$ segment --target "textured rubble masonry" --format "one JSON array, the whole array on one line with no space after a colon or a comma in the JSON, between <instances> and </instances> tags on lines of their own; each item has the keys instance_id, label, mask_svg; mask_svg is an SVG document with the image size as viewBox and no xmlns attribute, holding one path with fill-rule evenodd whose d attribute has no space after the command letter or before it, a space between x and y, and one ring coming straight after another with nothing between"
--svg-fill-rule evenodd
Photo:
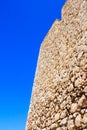
<instances>
[{"instance_id":1,"label":"textured rubble masonry","mask_svg":"<svg viewBox=\"0 0 87 130\"><path fill-rule=\"evenodd\" d=\"M34 83L30 107L27 121L26 130L87 130L87 0L67 0L67 1L62 11L62 21L60 21L56 20L45 38L41 46L38 62L35 78Z\"/></svg>"}]
</instances>

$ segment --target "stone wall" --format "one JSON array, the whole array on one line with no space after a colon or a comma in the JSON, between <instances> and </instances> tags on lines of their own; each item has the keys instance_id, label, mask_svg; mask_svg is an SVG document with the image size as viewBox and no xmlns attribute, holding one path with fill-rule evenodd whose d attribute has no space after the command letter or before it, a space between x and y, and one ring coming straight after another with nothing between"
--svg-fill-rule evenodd
<instances>
[{"instance_id":1,"label":"stone wall","mask_svg":"<svg viewBox=\"0 0 87 130\"><path fill-rule=\"evenodd\" d=\"M67 0L67 1L62 11L62 21L55 20L55 21L44 40L41 46L36 73L34 82L32 95L30 107L27 121L26 130L87 130L87 0Z\"/></svg>"}]
</instances>

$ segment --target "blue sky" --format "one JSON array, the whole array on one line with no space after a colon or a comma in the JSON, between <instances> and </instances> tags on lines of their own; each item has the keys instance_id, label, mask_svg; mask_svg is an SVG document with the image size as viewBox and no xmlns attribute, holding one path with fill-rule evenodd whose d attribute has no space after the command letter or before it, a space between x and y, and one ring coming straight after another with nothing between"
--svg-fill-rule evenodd
<instances>
[{"instance_id":1,"label":"blue sky","mask_svg":"<svg viewBox=\"0 0 87 130\"><path fill-rule=\"evenodd\" d=\"M0 0L0 130L24 130L25 128L26 121L27 115L30 99L32 87L33 82L34 78L38 55L40 46L45 36L56 18L61 19L61 9L64 4L66 0L30 0L32 1L26 0Z\"/></svg>"}]
</instances>

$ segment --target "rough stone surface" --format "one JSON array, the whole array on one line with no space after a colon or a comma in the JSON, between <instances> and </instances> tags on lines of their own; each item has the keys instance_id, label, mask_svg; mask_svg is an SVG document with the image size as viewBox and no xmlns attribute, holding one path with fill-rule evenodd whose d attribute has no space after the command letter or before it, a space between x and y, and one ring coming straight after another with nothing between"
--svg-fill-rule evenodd
<instances>
[{"instance_id":1,"label":"rough stone surface","mask_svg":"<svg viewBox=\"0 0 87 130\"><path fill-rule=\"evenodd\" d=\"M87 130L87 0L67 0L67 1L63 8L62 13L62 21L60 21L56 20L45 38L41 46L36 73L34 83L31 101L26 127L26 130Z\"/></svg>"}]
</instances>

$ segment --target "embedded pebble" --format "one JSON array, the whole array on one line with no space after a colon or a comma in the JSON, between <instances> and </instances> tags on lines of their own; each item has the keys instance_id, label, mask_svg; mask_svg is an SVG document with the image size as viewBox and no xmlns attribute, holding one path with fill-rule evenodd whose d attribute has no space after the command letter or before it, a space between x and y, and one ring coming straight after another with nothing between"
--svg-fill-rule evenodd
<instances>
[{"instance_id":1,"label":"embedded pebble","mask_svg":"<svg viewBox=\"0 0 87 130\"><path fill-rule=\"evenodd\" d=\"M60 117L61 119L66 117L66 110L64 110L63 112L62 110Z\"/></svg>"},{"instance_id":2,"label":"embedded pebble","mask_svg":"<svg viewBox=\"0 0 87 130\"><path fill-rule=\"evenodd\" d=\"M73 84L70 84L69 88L68 86L68 91L70 92L74 89Z\"/></svg>"},{"instance_id":3,"label":"embedded pebble","mask_svg":"<svg viewBox=\"0 0 87 130\"><path fill-rule=\"evenodd\" d=\"M59 114L58 112L55 116L55 121L57 121L58 120L60 115Z\"/></svg>"},{"instance_id":4,"label":"embedded pebble","mask_svg":"<svg viewBox=\"0 0 87 130\"><path fill-rule=\"evenodd\" d=\"M55 130L62 130L62 128L60 127Z\"/></svg>"},{"instance_id":5,"label":"embedded pebble","mask_svg":"<svg viewBox=\"0 0 87 130\"><path fill-rule=\"evenodd\" d=\"M76 111L78 107L78 104L76 103L72 103L71 106L71 111L70 109L71 113L77 112Z\"/></svg>"},{"instance_id":6,"label":"embedded pebble","mask_svg":"<svg viewBox=\"0 0 87 130\"><path fill-rule=\"evenodd\" d=\"M87 125L87 112L86 115L85 113L82 120L84 124L85 122Z\"/></svg>"},{"instance_id":7,"label":"embedded pebble","mask_svg":"<svg viewBox=\"0 0 87 130\"><path fill-rule=\"evenodd\" d=\"M76 116L78 117L75 118L75 125L78 127L82 126L81 125L81 120L82 122L81 115L80 114Z\"/></svg>"},{"instance_id":8,"label":"embedded pebble","mask_svg":"<svg viewBox=\"0 0 87 130\"><path fill-rule=\"evenodd\" d=\"M87 86L86 86L83 91L86 93L87 93Z\"/></svg>"},{"instance_id":9,"label":"embedded pebble","mask_svg":"<svg viewBox=\"0 0 87 130\"><path fill-rule=\"evenodd\" d=\"M73 120L69 120L67 126L68 130L73 130L74 126L74 124Z\"/></svg>"},{"instance_id":10,"label":"embedded pebble","mask_svg":"<svg viewBox=\"0 0 87 130\"><path fill-rule=\"evenodd\" d=\"M86 98L85 95L81 95L83 96L79 99L78 104L80 106L82 106L82 104L85 98Z\"/></svg>"},{"instance_id":11,"label":"embedded pebble","mask_svg":"<svg viewBox=\"0 0 87 130\"><path fill-rule=\"evenodd\" d=\"M67 118L63 118L65 119L62 119L60 124L63 125L65 125L67 122Z\"/></svg>"},{"instance_id":12,"label":"embedded pebble","mask_svg":"<svg viewBox=\"0 0 87 130\"><path fill-rule=\"evenodd\" d=\"M51 129L57 128L57 124L55 123L51 125L50 128Z\"/></svg>"}]
</instances>

